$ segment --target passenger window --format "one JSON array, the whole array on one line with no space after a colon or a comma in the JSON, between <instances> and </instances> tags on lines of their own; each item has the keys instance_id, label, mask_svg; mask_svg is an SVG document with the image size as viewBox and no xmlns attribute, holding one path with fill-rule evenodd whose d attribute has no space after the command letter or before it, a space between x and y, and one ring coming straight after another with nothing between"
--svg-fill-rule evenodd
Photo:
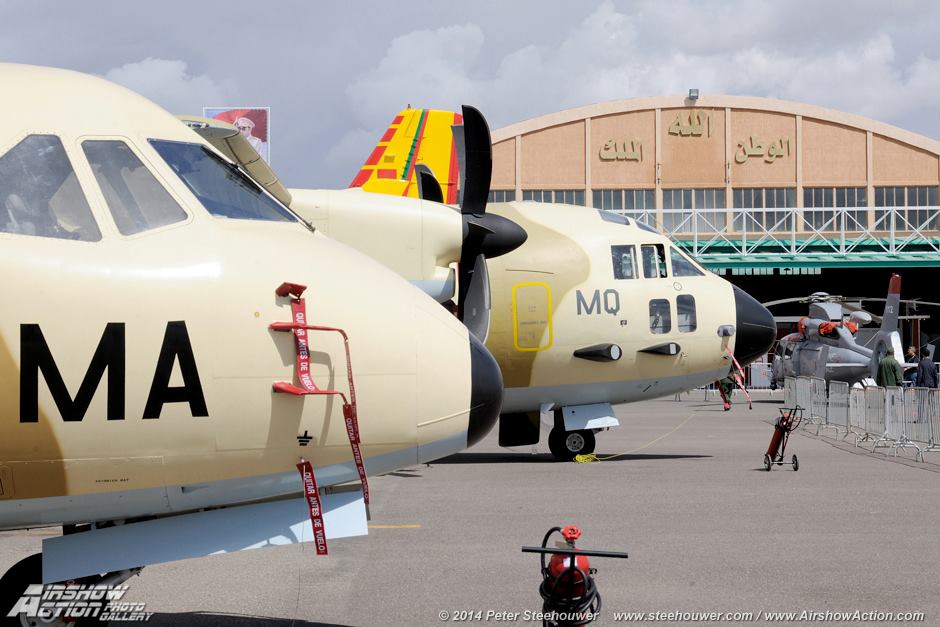
<instances>
[{"instance_id":1,"label":"passenger window","mask_svg":"<svg viewBox=\"0 0 940 627\"><path fill-rule=\"evenodd\" d=\"M52 135L32 135L25 138L0 158L0 231L25 235L89 241L99 241L101 235L60 139Z\"/></svg>"},{"instance_id":2,"label":"passenger window","mask_svg":"<svg viewBox=\"0 0 940 627\"><path fill-rule=\"evenodd\" d=\"M224 160L203 145L154 139L149 142L198 199L210 214L224 218L272 221L295 222L296 218L289 211L268 195L235 165Z\"/></svg>"},{"instance_id":3,"label":"passenger window","mask_svg":"<svg viewBox=\"0 0 940 627\"><path fill-rule=\"evenodd\" d=\"M674 277L689 276L704 276L704 273L681 251L678 248L670 247L671 257L672 273Z\"/></svg>"},{"instance_id":4,"label":"passenger window","mask_svg":"<svg viewBox=\"0 0 940 627\"><path fill-rule=\"evenodd\" d=\"M664 246L660 244L651 245L642 245L641 249L643 265L644 277L649 278L665 278L667 275Z\"/></svg>"},{"instance_id":5,"label":"passenger window","mask_svg":"<svg viewBox=\"0 0 940 627\"><path fill-rule=\"evenodd\" d=\"M635 247L632 245L616 245L611 247L611 254L615 279L636 279L636 272Z\"/></svg>"},{"instance_id":6,"label":"passenger window","mask_svg":"<svg viewBox=\"0 0 940 627\"><path fill-rule=\"evenodd\" d=\"M119 232L125 235L131 235L185 220L188 216L125 142L114 140L90 140L82 143L83 149L107 203Z\"/></svg>"},{"instance_id":7,"label":"passenger window","mask_svg":"<svg viewBox=\"0 0 940 627\"><path fill-rule=\"evenodd\" d=\"M689 295L679 295L677 298L677 324L679 332L692 332L696 330L697 326L695 300L693 296Z\"/></svg>"},{"instance_id":8,"label":"passenger window","mask_svg":"<svg viewBox=\"0 0 940 627\"><path fill-rule=\"evenodd\" d=\"M664 299L655 299L650 301L649 305L650 329L653 334L665 334L670 332L671 328L670 305L668 300Z\"/></svg>"}]
</instances>

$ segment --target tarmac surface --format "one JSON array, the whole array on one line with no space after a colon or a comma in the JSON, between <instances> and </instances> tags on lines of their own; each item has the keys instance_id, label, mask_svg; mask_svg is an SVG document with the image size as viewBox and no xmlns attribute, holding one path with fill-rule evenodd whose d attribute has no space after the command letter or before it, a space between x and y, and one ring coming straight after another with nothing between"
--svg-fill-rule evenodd
<instances>
[{"instance_id":1,"label":"tarmac surface","mask_svg":"<svg viewBox=\"0 0 940 627\"><path fill-rule=\"evenodd\" d=\"M583 529L579 547L629 552L629 560L593 559L604 607L595 625L641 622L637 619L618 621L615 612L664 612L663 619L651 624L687 624L690 616L669 619L667 612L751 612L753 624L783 624L765 616L764 612L923 612L923 625L940 625L940 453L927 453L927 463L914 462L905 450L898 462L881 451L870 455L826 435L794 434L786 452L799 455L799 472L786 465L765 473L762 462L782 396L756 398L752 411L738 398L731 412L698 393L617 407L623 427L598 435L598 456L627 453L611 460L582 464L553 462L543 439L537 453L499 449L495 432L470 450L441 461L370 479L373 499L369 537L332 541L328 557L317 557L311 545L287 546L153 566L131 580L126 600L145 602L153 625L272 627L324 625L441 625L445 622L498 623L492 612L540 612L538 556L519 552L522 545L537 545L549 527L574 523ZM41 539L57 530L0 532L0 572L40 547ZM482 620L460 620L463 612L481 612ZM857 624L862 621L815 621L819 624ZM735 623L725 614L716 624ZM521 616L514 623L537 625Z\"/></svg>"}]
</instances>

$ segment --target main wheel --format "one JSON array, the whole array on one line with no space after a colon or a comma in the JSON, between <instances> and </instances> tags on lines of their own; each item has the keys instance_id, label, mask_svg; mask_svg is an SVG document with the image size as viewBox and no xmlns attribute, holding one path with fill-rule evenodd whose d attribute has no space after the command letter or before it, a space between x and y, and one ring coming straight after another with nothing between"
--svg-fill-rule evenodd
<instances>
[{"instance_id":1,"label":"main wheel","mask_svg":"<svg viewBox=\"0 0 940 627\"><path fill-rule=\"evenodd\" d=\"M794 454L792 457L792 466L794 471L798 471L799 467L798 457Z\"/></svg>"},{"instance_id":2,"label":"main wheel","mask_svg":"<svg viewBox=\"0 0 940 627\"><path fill-rule=\"evenodd\" d=\"M593 432L589 430L567 431L556 427L551 430L549 437L549 449L555 458L562 461L570 461L577 455L585 455L593 452L596 445L596 440Z\"/></svg>"},{"instance_id":3,"label":"main wheel","mask_svg":"<svg viewBox=\"0 0 940 627\"><path fill-rule=\"evenodd\" d=\"M42 583L42 553L36 553L18 562L7 571L0 579L0 624L4 627L22 627L42 624L41 619L22 616L7 617L9 613L23 595L29 585Z\"/></svg>"},{"instance_id":4,"label":"main wheel","mask_svg":"<svg viewBox=\"0 0 940 627\"><path fill-rule=\"evenodd\" d=\"M769 472L771 470L772 464L772 460L770 455L765 453L764 460L764 464L765 470Z\"/></svg>"},{"instance_id":5,"label":"main wheel","mask_svg":"<svg viewBox=\"0 0 940 627\"><path fill-rule=\"evenodd\" d=\"M96 617L85 617L77 619L66 619L61 617L56 619L44 619L40 617L29 617L22 614L12 617L6 616L20 599L29 585L42 583L42 553L36 553L22 560L9 569L0 579L0 627L82 627L99 626L105 624ZM76 580L76 583L97 583L95 576Z\"/></svg>"}]
</instances>

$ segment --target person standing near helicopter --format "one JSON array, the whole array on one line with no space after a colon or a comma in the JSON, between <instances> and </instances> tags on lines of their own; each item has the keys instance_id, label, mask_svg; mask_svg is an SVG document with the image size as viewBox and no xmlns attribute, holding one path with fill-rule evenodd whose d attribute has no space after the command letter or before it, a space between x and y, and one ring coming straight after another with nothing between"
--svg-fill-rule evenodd
<instances>
[{"instance_id":1,"label":"person standing near helicopter","mask_svg":"<svg viewBox=\"0 0 940 627\"><path fill-rule=\"evenodd\" d=\"M930 350L926 346L921 348L921 358L916 369L916 376L914 382L915 387L934 388L938 388L938 381L936 367L930 356Z\"/></svg>"},{"instance_id":2,"label":"person standing near helicopter","mask_svg":"<svg viewBox=\"0 0 940 627\"><path fill-rule=\"evenodd\" d=\"M886 354L881 360L878 366L878 371L876 381L877 385L881 387L900 387L903 383L904 377L903 372L899 363L894 356L894 349L889 346L886 350Z\"/></svg>"}]
</instances>

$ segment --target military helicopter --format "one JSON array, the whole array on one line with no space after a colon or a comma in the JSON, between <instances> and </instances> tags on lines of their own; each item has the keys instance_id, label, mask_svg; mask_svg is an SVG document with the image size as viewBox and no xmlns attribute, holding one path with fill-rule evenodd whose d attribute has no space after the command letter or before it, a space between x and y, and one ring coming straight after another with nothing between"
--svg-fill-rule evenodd
<instances>
[{"instance_id":1,"label":"military helicopter","mask_svg":"<svg viewBox=\"0 0 940 627\"><path fill-rule=\"evenodd\" d=\"M872 322L873 316L866 311L856 310L845 316L841 298L822 293L816 293L809 297L809 316L799 319L798 332L789 334L778 341L773 360L771 388L781 387L786 377L806 376L846 382L852 384L876 376L879 363L890 346L896 356L902 355L902 345L897 325L900 305L901 277L895 273L891 278L880 327L866 346L859 342L859 327ZM768 306L794 300L787 299L764 304Z\"/></svg>"}]
</instances>

